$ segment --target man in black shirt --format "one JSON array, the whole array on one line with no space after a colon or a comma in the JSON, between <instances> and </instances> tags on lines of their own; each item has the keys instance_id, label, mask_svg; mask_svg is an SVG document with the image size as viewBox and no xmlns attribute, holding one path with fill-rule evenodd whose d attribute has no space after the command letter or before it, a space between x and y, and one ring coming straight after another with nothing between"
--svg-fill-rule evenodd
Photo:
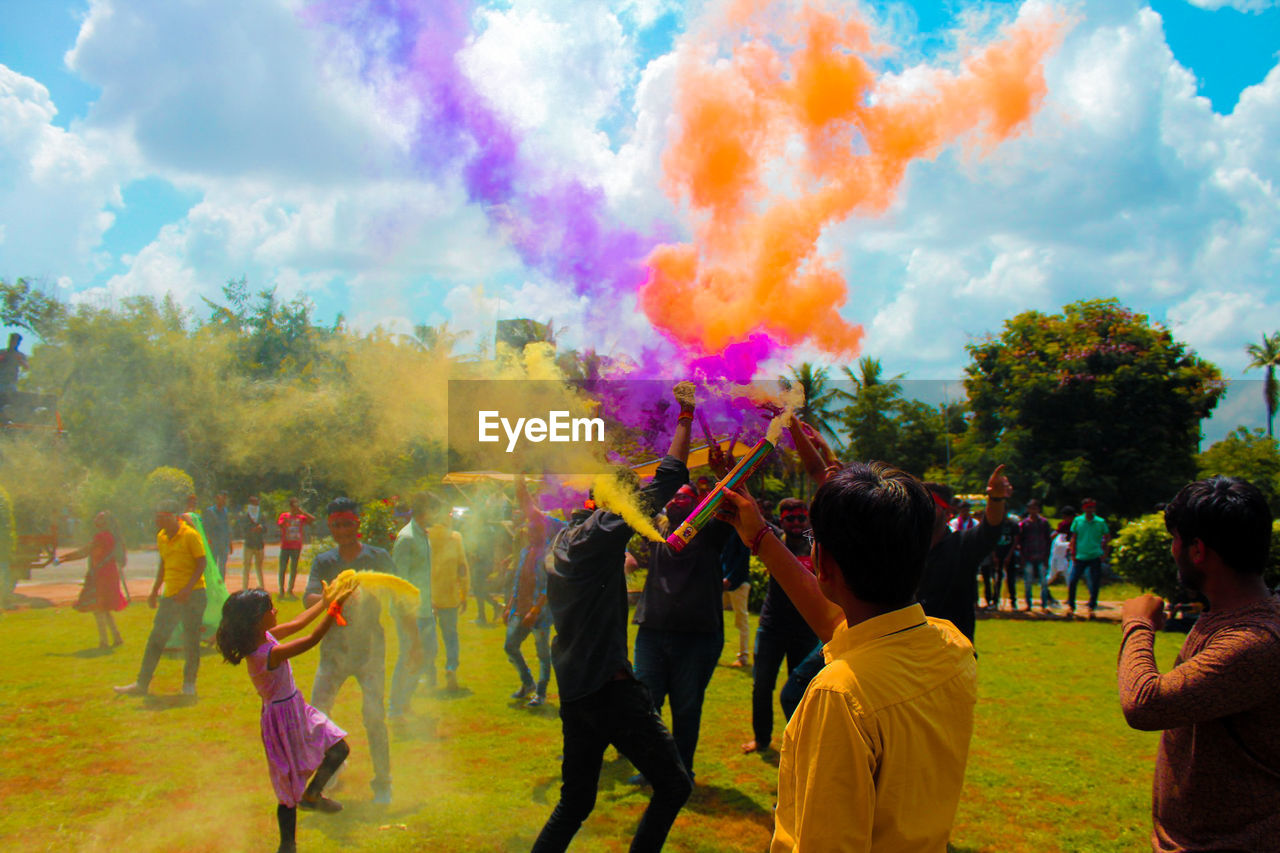
<instances>
[{"instance_id":1,"label":"man in black shirt","mask_svg":"<svg viewBox=\"0 0 1280 853\"><path fill-rule=\"evenodd\" d=\"M801 616L779 583L771 576L758 623L753 674L752 705L753 739L743 744L742 752L765 752L770 748L773 723L772 699L778 672L785 658L789 673L793 672L818 644L817 637ZM806 568L811 568L810 544L806 536L809 526L808 509L804 502L796 498L785 498L779 504L784 543Z\"/></svg>"},{"instance_id":2,"label":"man in black shirt","mask_svg":"<svg viewBox=\"0 0 1280 853\"><path fill-rule=\"evenodd\" d=\"M693 760L699 734L702 702L724 645L723 588L721 554L734 530L728 523L716 520L710 523L679 553L665 543L652 543L646 582L636 607L634 622L639 626L635 640L635 674L648 690L659 713L665 699L670 699L673 735L686 769L693 775ZM686 483L666 506L666 514L672 530L684 522L695 506L697 492Z\"/></svg>"},{"instance_id":3,"label":"man in black shirt","mask_svg":"<svg viewBox=\"0 0 1280 853\"><path fill-rule=\"evenodd\" d=\"M653 796L641 820L631 850L660 850L674 819L692 791L692 782L671 736L654 709L652 697L634 675L627 655L627 593L624 566L626 544L634 532L620 515L603 509L575 511L568 526L554 541L547 593L556 631L551 655L559 689L563 739L562 783L560 799L535 842L533 851L564 851L594 806L604 751L612 743L653 786ZM650 514L667 503L688 477L687 461L694 404L693 385L683 382L674 391L681 408L668 454L660 463L651 482L639 492L644 511Z\"/></svg>"},{"instance_id":4,"label":"man in black shirt","mask_svg":"<svg viewBox=\"0 0 1280 853\"><path fill-rule=\"evenodd\" d=\"M1004 465L998 465L987 483L987 505L979 525L963 531L950 531L947 525L955 511L953 491L948 486L938 483L924 483L933 495L937 511L933 533L933 544L927 558L924 573L917 596L927 615L951 621L973 643L976 625L975 606L978 598L976 576L978 565L994 548L1007 511L1007 499L1012 495L1012 487L1003 473Z\"/></svg>"}]
</instances>

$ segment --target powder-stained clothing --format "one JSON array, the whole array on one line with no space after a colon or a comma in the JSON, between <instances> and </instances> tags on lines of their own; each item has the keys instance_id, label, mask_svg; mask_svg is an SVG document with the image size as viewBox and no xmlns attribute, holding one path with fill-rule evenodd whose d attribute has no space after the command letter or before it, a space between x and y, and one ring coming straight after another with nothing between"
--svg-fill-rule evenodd
<instances>
[{"instance_id":1,"label":"powder-stained clothing","mask_svg":"<svg viewBox=\"0 0 1280 853\"><path fill-rule=\"evenodd\" d=\"M157 534L157 548L163 564L163 593L165 597L172 597L183 589L197 570L195 561L206 556L203 542L198 532L184 521L180 519L178 529L172 538L162 529ZM192 588L197 590L206 588L203 572Z\"/></svg>"},{"instance_id":2,"label":"powder-stained clothing","mask_svg":"<svg viewBox=\"0 0 1280 853\"><path fill-rule=\"evenodd\" d=\"M599 690L619 673L632 674L627 641L627 589L624 568L625 548L634 531L621 516L599 508L569 526L554 544L554 573L548 579L548 598L557 633L553 643L553 663L562 703L578 699ZM686 464L669 455L661 461L651 481L640 490L640 501L646 513L665 505L689 478Z\"/></svg>"},{"instance_id":3,"label":"powder-stained clothing","mask_svg":"<svg viewBox=\"0 0 1280 853\"><path fill-rule=\"evenodd\" d=\"M428 533L414 520L410 520L397 534L392 550L392 556L395 569L395 574L415 585L420 592L420 601L416 618L429 618L432 613L432 554Z\"/></svg>"},{"instance_id":4,"label":"powder-stained clothing","mask_svg":"<svg viewBox=\"0 0 1280 853\"><path fill-rule=\"evenodd\" d=\"M528 525L527 543L520 549L516 563L517 569L512 574L512 579L508 600L514 602L511 606L511 620L522 621L535 604L542 608L534 627L545 628L551 624L551 611L546 607L547 585L548 578L546 568L547 553L559 532L566 527L566 523L552 516L542 515L539 523Z\"/></svg>"},{"instance_id":5,"label":"powder-stained clothing","mask_svg":"<svg viewBox=\"0 0 1280 853\"><path fill-rule=\"evenodd\" d=\"M347 625L332 627L321 641L320 648L321 661L340 661L345 665L356 666L369 659L372 654L384 648L384 634L380 619L381 608L376 595L360 590L344 604L343 613ZM346 569L395 573L395 566L388 552L376 547L362 544L360 553L351 561L343 561L337 548L322 553L313 559L305 595L323 596L323 583L331 582ZM382 665L384 658L377 656L378 664Z\"/></svg>"},{"instance_id":6,"label":"powder-stained clothing","mask_svg":"<svg viewBox=\"0 0 1280 853\"><path fill-rule=\"evenodd\" d=\"M272 783L279 803L289 807L296 807L308 784L311 776L324 760L326 751L346 736L346 732L305 701L294 682L290 662L286 659L273 669L269 665L269 654L279 642L268 632L263 643L245 659L249 675L262 700L261 733Z\"/></svg>"},{"instance_id":7,"label":"powder-stained clothing","mask_svg":"<svg viewBox=\"0 0 1280 853\"><path fill-rule=\"evenodd\" d=\"M460 606L468 595L469 569L461 533L441 525L434 525L427 530L432 552L432 603L435 608L455 608Z\"/></svg>"},{"instance_id":8,"label":"powder-stained clothing","mask_svg":"<svg viewBox=\"0 0 1280 853\"><path fill-rule=\"evenodd\" d=\"M231 530L229 510L225 507L219 508L215 504L205 508L201 515L204 531L212 552L217 557L230 551L231 544Z\"/></svg>"},{"instance_id":9,"label":"powder-stained clothing","mask_svg":"<svg viewBox=\"0 0 1280 853\"><path fill-rule=\"evenodd\" d=\"M778 798L771 851L875 850L884 853L945 850L958 804L973 727L977 676L972 644L949 622L927 617L920 605L912 605L851 626L841 623L823 650L827 665L814 677L785 731L780 758Z\"/></svg>"},{"instance_id":10,"label":"powder-stained clothing","mask_svg":"<svg viewBox=\"0 0 1280 853\"><path fill-rule=\"evenodd\" d=\"M999 536L1000 527L988 524L984 516L978 525L963 531L947 533L928 553L922 580L917 593L917 599L927 615L952 622L972 644L975 634L976 622L975 607L977 599L976 571L979 564L992 551Z\"/></svg>"},{"instance_id":11,"label":"powder-stained clothing","mask_svg":"<svg viewBox=\"0 0 1280 853\"><path fill-rule=\"evenodd\" d=\"M1154 627L1143 619L1125 621L1119 663L1119 693L1126 720L1137 730L1163 730L1157 755L1153 789L1153 850L1162 851L1255 850L1276 849L1280 833L1280 599L1274 598L1253 607L1202 614L1189 633L1171 671L1160 675L1154 655Z\"/></svg>"},{"instance_id":12,"label":"powder-stained clothing","mask_svg":"<svg viewBox=\"0 0 1280 853\"><path fill-rule=\"evenodd\" d=\"M376 596L366 591L359 590L344 604L343 615L348 625L331 627L321 642L320 656L311 693L312 705L326 716L332 710L339 690L348 678L355 677L361 689L361 713L366 732L374 777L371 784L375 792L389 789L391 778L388 735L385 704L385 677L386 669L385 636L380 620L381 608ZM362 544L360 553L351 561L343 561L337 547L319 555L313 560L305 595L323 595L322 582L331 582L345 569L378 571L394 574L395 566L389 553L382 549Z\"/></svg>"}]
</instances>

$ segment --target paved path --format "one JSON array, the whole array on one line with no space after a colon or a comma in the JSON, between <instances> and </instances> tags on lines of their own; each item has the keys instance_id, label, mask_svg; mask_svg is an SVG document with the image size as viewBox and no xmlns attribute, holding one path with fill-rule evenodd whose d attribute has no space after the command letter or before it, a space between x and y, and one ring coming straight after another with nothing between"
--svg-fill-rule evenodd
<instances>
[{"instance_id":1,"label":"paved path","mask_svg":"<svg viewBox=\"0 0 1280 853\"><path fill-rule=\"evenodd\" d=\"M13 607L46 607L72 604L77 599L87 567L87 561L82 559L34 570L30 580L18 582ZM144 602L154 580L157 558L152 548L130 552L126 574L129 593L140 602ZM1013 611L1006 602L999 610L977 609L977 619L1007 619L1037 621L1066 621L1065 608L1060 605L1047 614L1036 609L1030 612L1021 610ZM238 541L227 563L227 590L234 592L242 588L243 568L243 553ZM278 545L267 544L263 571L266 588L273 596L278 595L277 583ZM1095 616L1096 621L1119 622L1121 601L1100 601ZM306 587L307 575L299 573L294 591L300 593ZM1076 621L1085 621L1084 610L1081 606L1074 617ZM251 577L251 585L256 585L256 577Z\"/></svg>"},{"instance_id":2,"label":"paved path","mask_svg":"<svg viewBox=\"0 0 1280 853\"><path fill-rule=\"evenodd\" d=\"M31 580L18 580L15 591L15 599L10 608L61 606L73 604L79 595L82 583L87 570L87 559L67 561L33 570ZM144 603L154 581L158 560L154 547L129 552L125 573L127 587L131 597ZM277 595L278 545L268 544L265 549L263 572L266 588L273 596ZM227 588L234 593L242 588L243 568L243 552L238 541L227 565ZM307 582L307 574L299 573L294 590L300 594ZM252 586L257 586L256 573L249 579ZM72 549L60 549L67 553Z\"/></svg>"}]
</instances>

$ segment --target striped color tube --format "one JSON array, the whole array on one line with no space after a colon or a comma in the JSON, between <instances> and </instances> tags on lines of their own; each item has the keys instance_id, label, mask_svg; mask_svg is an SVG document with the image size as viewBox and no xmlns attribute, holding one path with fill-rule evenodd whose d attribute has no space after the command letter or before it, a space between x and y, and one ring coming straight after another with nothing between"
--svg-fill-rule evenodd
<instances>
[{"instance_id":1,"label":"striped color tube","mask_svg":"<svg viewBox=\"0 0 1280 853\"><path fill-rule=\"evenodd\" d=\"M716 485L691 513L687 519L667 538L667 544L676 552L681 551L716 514L724 497L724 491L746 481L773 450L775 445L762 437L750 450Z\"/></svg>"}]
</instances>

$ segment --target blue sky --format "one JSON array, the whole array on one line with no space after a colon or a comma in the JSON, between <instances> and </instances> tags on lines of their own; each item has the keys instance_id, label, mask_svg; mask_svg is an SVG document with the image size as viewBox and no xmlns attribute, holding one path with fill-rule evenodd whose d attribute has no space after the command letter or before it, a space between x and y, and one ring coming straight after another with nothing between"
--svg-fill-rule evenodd
<instances>
[{"instance_id":1,"label":"blue sky","mask_svg":"<svg viewBox=\"0 0 1280 853\"><path fill-rule=\"evenodd\" d=\"M0 4L0 277L39 276L63 297L92 300L171 290L193 308L231 276L311 297L326 320L340 311L362 326L448 321L483 337L495 317L527 312L572 328L588 307L521 262L455 184L411 174L403 153L404 117L340 66L287 0L213 2L8 0ZM1053 310L1074 299L1114 296L1163 323L1233 377L1242 377L1244 344L1280 327L1278 201L1280 7L1270 0L1077 0L1071 3L874 3L874 14L899 49L885 70L951 62L958 32L1052 5L1074 25L1047 68L1050 95L1029 132L978 162L957 151L913 167L900 200L885 217L835 226L823 239L840 253L851 288L845 315L868 328L867 348L890 371L921 379L956 377L965 362L963 344L1023 309ZM479 8L464 66L540 152L570 165L604 188L621 217L682 227L681 212L661 190L662 127L671 107L672 56L709 4L651 0L580 4L559 0L513 0ZM614 341L579 341L608 350L647 329L623 323ZM596 80L574 73L589 58L617 72Z\"/></svg>"}]
</instances>

